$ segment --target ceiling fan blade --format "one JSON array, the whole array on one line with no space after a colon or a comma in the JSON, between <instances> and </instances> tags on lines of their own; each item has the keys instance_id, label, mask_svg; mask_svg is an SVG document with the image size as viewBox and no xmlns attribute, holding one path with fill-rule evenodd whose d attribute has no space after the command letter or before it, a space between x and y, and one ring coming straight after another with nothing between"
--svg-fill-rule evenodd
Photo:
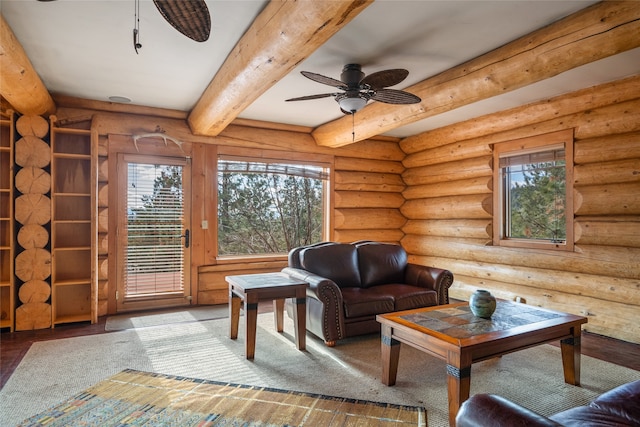
<instances>
[{"instance_id":1,"label":"ceiling fan blade","mask_svg":"<svg viewBox=\"0 0 640 427\"><path fill-rule=\"evenodd\" d=\"M403 69L391 69L373 73L365 77L360 83L362 85L368 85L374 89L380 89L391 86L395 85L403 81L408 75L410 71Z\"/></svg>"},{"instance_id":2,"label":"ceiling fan blade","mask_svg":"<svg viewBox=\"0 0 640 427\"><path fill-rule=\"evenodd\" d=\"M346 85L342 81L321 75L316 73L305 71L301 71L302 75L316 82L327 85L335 87L341 89L346 90Z\"/></svg>"},{"instance_id":3,"label":"ceiling fan blade","mask_svg":"<svg viewBox=\"0 0 640 427\"><path fill-rule=\"evenodd\" d=\"M288 99L284 101L293 101L310 100L323 98L337 95L334 93L326 93L324 94L320 94L305 96L294 98Z\"/></svg>"},{"instance_id":4,"label":"ceiling fan blade","mask_svg":"<svg viewBox=\"0 0 640 427\"><path fill-rule=\"evenodd\" d=\"M404 91L391 89L380 89L373 95L371 99L381 102L392 104L412 104L421 102L421 98L410 93Z\"/></svg>"},{"instance_id":5,"label":"ceiling fan blade","mask_svg":"<svg viewBox=\"0 0 640 427\"><path fill-rule=\"evenodd\" d=\"M209 39L211 28L211 20L208 8L204 0L154 0L154 4L165 19L169 23L182 34L197 42L203 42Z\"/></svg>"}]
</instances>

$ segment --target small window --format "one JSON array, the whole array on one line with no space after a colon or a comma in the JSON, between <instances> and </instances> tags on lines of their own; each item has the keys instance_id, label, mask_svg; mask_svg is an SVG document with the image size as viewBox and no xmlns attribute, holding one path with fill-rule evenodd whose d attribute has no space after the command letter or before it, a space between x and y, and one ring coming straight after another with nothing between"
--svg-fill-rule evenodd
<instances>
[{"instance_id":1,"label":"small window","mask_svg":"<svg viewBox=\"0 0 640 427\"><path fill-rule=\"evenodd\" d=\"M254 256L276 254L285 254L291 249L295 247L327 240L327 218L329 169L327 165L307 163L288 163L281 160L251 159L227 156L219 156L218 161L218 256Z\"/></svg>"},{"instance_id":2,"label":"small window","mask_svg":"<svg viewBox=\"0 0 640 427\"><path fill-rule=\"evenodd\" d=\"M494 244L502 246L540 248L559 250L573 250L573 206L572 202L573 162L573 134L570 130L500 143L494 145L494 184L494 234Z\"/></svg>"}]
</instances>

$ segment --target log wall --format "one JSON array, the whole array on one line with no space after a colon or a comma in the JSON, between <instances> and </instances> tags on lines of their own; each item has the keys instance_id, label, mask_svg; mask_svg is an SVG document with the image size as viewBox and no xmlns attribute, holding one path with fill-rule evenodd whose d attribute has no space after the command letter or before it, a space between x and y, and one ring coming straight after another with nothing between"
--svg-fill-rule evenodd
<instances>
[{"instance_id":1,"label":"log wall","mask_svg":"<svg viewBox=\"0 0 640 427\"><path fill-rule=\"evenodd\" d=\"M450 291L451 297L467 300L470 294L478 288L487 288L498 297L512 300L519 296L530 304L587 316L585 330L640 344L640 75L566 95L546 101L470 120L404 139L400 145L407 155L404 161L405 201L400 210L409 221L401 228L405 234L401 241L410 255L410 261L449 269L454 273L455 282ZM535 250L492 246L492 180L491 147L493 143L542 134L565 129L574 129L574 232L575 250L571 252Z\"/></svg>"}]
</instances>

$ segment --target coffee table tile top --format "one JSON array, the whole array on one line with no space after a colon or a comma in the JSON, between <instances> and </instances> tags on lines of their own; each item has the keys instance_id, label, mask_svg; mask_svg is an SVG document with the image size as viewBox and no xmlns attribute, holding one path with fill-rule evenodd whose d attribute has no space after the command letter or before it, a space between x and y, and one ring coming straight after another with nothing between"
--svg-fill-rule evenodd
<instances>
[{"instance_id":1,"label":"coffee table tile top","mask_svg":"<svg viewBox=\"0 0 640 427\"><path fill-rule=\"evenodd\" d=\"M446 308L399 316L399 318L428 329L440 332L454 338L467 338L486 333L506 330L564 316L563 314L548 311L524 304L507 301L498 301L496 309L490 320L477 317L472 314L468 305Z\"/></svg>"}]
</instances>

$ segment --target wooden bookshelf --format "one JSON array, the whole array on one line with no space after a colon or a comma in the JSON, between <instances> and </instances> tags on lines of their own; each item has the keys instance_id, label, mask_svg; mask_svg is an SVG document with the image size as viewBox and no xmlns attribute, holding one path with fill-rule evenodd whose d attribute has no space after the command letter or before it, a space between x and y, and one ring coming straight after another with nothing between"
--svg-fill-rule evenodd
<instances>
[{"instance_id":1,"label":"wooden bookshelf","mask_svg":"<svg viewBox=\"0 0 640 427\"><path fill-rule=\"evenodd\" d=\"M56 127L55 115L51 117L51 180L52 218L51 222L52 274L51 278L52 326L59 324L84 321L97 322L97 283L94 265L96 259L97 221L96 194L97 162L96 151L93 147L90 129L64 128Z\"/></svg>"},{"instance_id":2,"label":"wooden bookshelf","mask_svg":"<svg viewBox=\"0 0 640 427\"><path fill-rule=\"evenodd\" d=\"M14 195L14 172L13 153L15 134L13 122L13 112L0 115L0 329L9 328L13 333L15 325L15 298L16 294L14 272L15 241L13 205Z\"/></svg>"}]
</instances>

